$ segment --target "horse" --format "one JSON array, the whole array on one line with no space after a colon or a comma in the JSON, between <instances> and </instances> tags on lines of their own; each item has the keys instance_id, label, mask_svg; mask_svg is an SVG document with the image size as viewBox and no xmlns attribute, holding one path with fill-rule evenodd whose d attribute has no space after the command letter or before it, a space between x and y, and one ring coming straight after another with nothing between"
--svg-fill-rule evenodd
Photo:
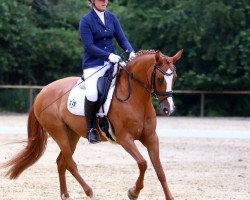
<instances>
[{"instance_id":1,"label":"horse","mask_svg":"<svg viewBox=\"0 0 250 200\"><path fill-rule=\"evenodd\" d=\"M142 50L136 53L136 57L132 60L128 61L127 66L122 68L118 74L116 87L107 116L111 124L116 135L116 143L122 146L136 161L139 169L139 175L134 185L129 188L127 196L131 200L136 200L144 186L144 177L147 166L147 162L139 151L135 143L135 139L139 141L146 147L152 164L163 189L166 200L173 200L160 159L159 152L159 139L156 132L156 113L152 103L152 94L158 98L162 112L168 116L172 114L174 110L173 94L172 87L177 76L174 63L181 57L183 50L179 50L174 56L170 57L165 55L159 50ZM73 154L76 148L78 142L81 137L86 138L87 134L86 122L84 116L77 116L70 113L67 108L67 103L68 93L75 85L79 77L67 77L55 81L45 86L37 95L30 109L28 116L27 130L28 134L27 144L22 151L4 164L3 167L9 168L5 175L12 180L18 178L21 173L36 162L43 154L46 148L47 140L50 135L60 148L60 152L56 160L59 175L60 193L61 200L68 200L72 199L68 193L65 173L67 169L79 183L84 191L87 197L92 200L96 199L93 190L84 180L78 171L77 166L73 159ZM99 135L101 141L108 141L105 137Z\"/></svg>"}]
</instances>

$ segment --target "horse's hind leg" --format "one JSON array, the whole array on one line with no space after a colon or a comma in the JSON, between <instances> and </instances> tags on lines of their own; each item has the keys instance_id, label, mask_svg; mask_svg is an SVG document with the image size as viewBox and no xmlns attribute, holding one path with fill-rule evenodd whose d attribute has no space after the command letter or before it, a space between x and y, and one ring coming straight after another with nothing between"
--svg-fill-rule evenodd
<instances>
[{"instance_id":1,"label":"horse's hind leg","mask_svg":"<svg viewBox=\"0 0 250 200\"><path fill-rule=\"evenodd\" d=\"M69 133L66 128L63 124L59 125L60 123L59 121L56 128L55 126L52 130L47 129L50 134L52 137L57 143L61 150L61 157L59 154L59 163L63 162L64 160L64 167L62 164L60 170L62 170L59 175L60 177L60 184L63 184L59 187L64 191L66 191L65 195L69 195L67 193L66 181L65 176L65 172L64 168L66 168L74 177L80 184L82 187L85 193L88 197L93 198L93 192L92 190L83 179L79 173L77 167L76 163L74 161L72 156L74 151L72 151L71 146L75 146L74 142L73 141L71 145L70 140ZM76 140L75 143L77 143Z\"/></svg>"},{"instance_id":2,"label":"horse's hind leg","mask_svg":"<svg viewBox=\"0 0 250 200\"><path fill-rule=\"evenodd\" d=\"M66 170L66 166L64 160L64 156L63 158L62 153L60 153L57 159L57 163L59 176L60 187L61 199L64 200L70 200L70 199L67 187L66 180L66 175L65 177ZM73 155L75 149L80 137L79 135L74 133L75 132L69 132L68 136L71 150Z\"/></svg>"}]
</instances>

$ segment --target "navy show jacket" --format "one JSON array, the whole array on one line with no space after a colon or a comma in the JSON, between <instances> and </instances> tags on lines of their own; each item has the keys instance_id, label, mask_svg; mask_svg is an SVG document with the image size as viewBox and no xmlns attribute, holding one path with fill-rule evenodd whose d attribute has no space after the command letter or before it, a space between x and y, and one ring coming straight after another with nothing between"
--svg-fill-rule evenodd
<instances>
[{"instance_id":1,"label":"navy show jacket","mask_svg":"<svg viewBox=\"0 0 250 200\"><path fill-rule=\"evenodd\" d=\"M125 51L130 52L134 51L131 45L126 37L116 16L112 13L108 11L105 11L104 16L105 22L105 26L94 10L93 9L80 19L79 28L80 35L84 50L84 53L82 61L82 68L84 69L96 66L104 65L104 61L108 61L108 56L109 58L110 53L116 53L115 49L113 45L113 38L115 37L120 47Z\"/></svg>"}]
</instances>

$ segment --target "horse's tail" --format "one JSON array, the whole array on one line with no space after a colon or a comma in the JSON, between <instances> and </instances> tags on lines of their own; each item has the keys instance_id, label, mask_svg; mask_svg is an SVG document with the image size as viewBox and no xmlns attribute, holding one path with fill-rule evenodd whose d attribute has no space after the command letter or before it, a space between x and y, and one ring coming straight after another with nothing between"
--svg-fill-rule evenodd
<instances>
[{"instance_id":1,"label":"horse's tail","mask_svg":"<svg viewBox=\"0 0 250 200\"><path fill-rule=\"evenodd\" d=\"M27 129L28 133L28 139L26 147L18 154L10 160L6 162L3 166L4 167L10 167L6 175L8 177L11 179L15 179L26 169L32 165L39 160L39 159L43 154L46 148L48 136L45 129L41 126L36 117L34 113L34 105L33 105L29 113L28 120L28 125Z\"/></svg>"}]
</instances>

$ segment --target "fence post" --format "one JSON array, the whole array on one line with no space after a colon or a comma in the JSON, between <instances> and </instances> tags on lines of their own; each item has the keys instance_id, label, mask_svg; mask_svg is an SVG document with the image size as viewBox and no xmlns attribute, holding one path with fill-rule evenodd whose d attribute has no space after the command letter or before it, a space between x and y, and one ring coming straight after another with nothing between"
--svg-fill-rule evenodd
<instances>
[{"instance_id":1,"label":"fence post","mask_svg":"<svg viewBox=\"0 0 250 200\"><path fill-rule=\"evenodd\" d=\"M200 111L200 116L203 117L204 117L204 108L205 98L205 94L203 93L201 93L201 98Z\"/></svg>"},{"instance_id":2,"label":"fence post","mask_svg":"<svg viewBox=\"0 0 250 200\"><path fill-rule=\"evenodd\" d=\"M31 88L29 88L29 107L28 109L29 111L32 106L33 100L33 89Z\"/></svg>"}]
</instances>

